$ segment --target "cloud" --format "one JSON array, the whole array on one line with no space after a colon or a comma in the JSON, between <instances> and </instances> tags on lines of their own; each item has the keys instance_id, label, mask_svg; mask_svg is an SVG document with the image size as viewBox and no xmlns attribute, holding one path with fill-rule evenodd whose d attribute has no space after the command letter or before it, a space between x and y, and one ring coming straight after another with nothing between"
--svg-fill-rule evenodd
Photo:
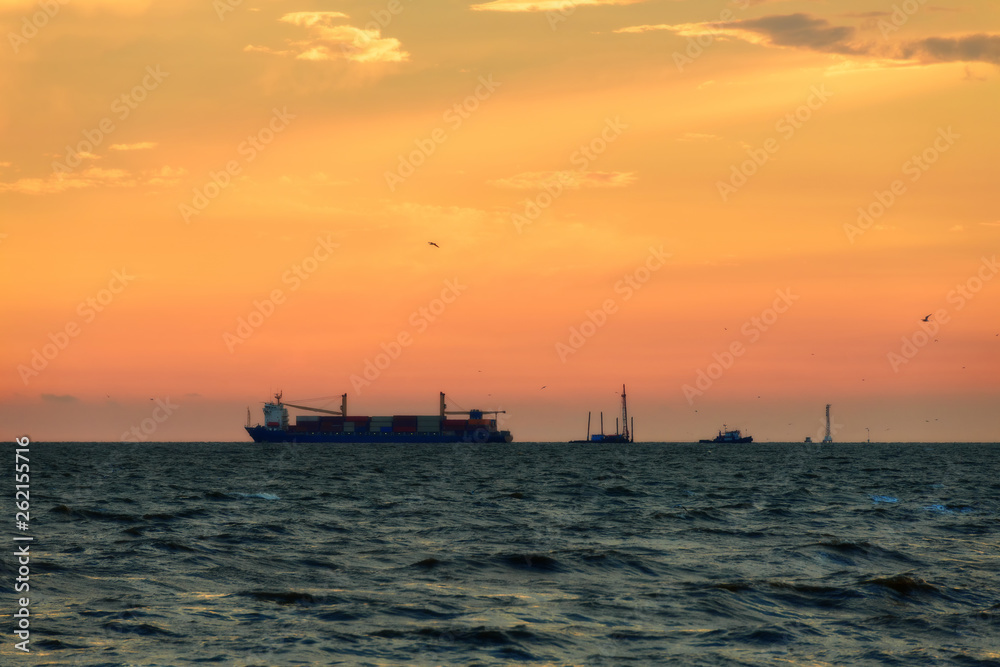
<instances>
[{"instance_id":1,"label":"cloud","mask_svg":"<svg viewBox=\"0 0 1000 667\"><path fill-rule=\"evenodd\" d=\"M646 0L493 0L489 2L469 6L474 11L519 12L565 11L581 6L621 5L635 4Z\"/></svg>"},{"instance_id":2,"label":"cloud","mask_svg":"<svg viewBox=\"0 0 1000 667\"><path fill-rule=\"evenodd\" d=\"M78 401L77 397L70 395L61 395L42 393L41 397L44 402L57 403L74 403Z\"/></svg>"},{"instance_id":3,"label":"cloud","mask_svg":"<svg viewBox=\"0 0 1000 667\"><path fill-rule=\"evenodd\" d=\"M1000 66L1000 35L981 33L955 37L934 37L910 42L904 45L901 50L901 55L906 58L915 58L928 62L985 62Z\"/></svg>"},{"instance_id":4,"label":"cloud","mask_svg":"<svg viewBox=\"0 0 1000 667\"><path fill-rule=\"evenodd\" d=\"M331 11L319 11L315 12L299 12L287 13L280 18L279 21L290 23L301 26L312 27L318 25L322 26L328 24L331 19L350 18L347 14L341 12Z\"/></svg>"},{"instance_id":5,"label":"cloud","mask_svg":"<svg viewBox=\"0 0 1000 667\"><path fill-rule=\"evenodd\" d=\"M855 27L833 25L826 19L803 13L795 13L740 20L678 24L654 24L630 26L614 30L615 33L641 33L653 31L668 31L683 37L711 36L722 39L730 38L765 46L795 48L842 55L863 56L880 60L879 67L897 65L901 62L943 63L948 62L981 62L1000 65L1000 35L984 33L956 36L932 37L885 46L857 41Z\"/></svg>"},{"instance_id":6,"label":"cloud","mask_svg":"<svg viewBox=\"0 0 1000 667\"><path fill-rule=\"evenodd\" d=\"M146 184L156 186L173 186L179 184L182 176L188 173L184 168L173 168L169 166L164 166L158 169L154 169L144 174L147 177Z\"/></svg>"},{"instance_id":7,"label":"cloud","mask_svg":"<svg viewBox=\"0 0 1000 667\"><path fill-rule=\"evenodd\" d=\"M613 30L613 33L619 34L626 33L641 33L655 31L665 30L684 35L687 34L692 35L705 34L705 31L701 29L701 26L708 26L708 23L695 23L693 24L651 24L632 26ZM686 30L691 30L694 32L685 33Z\"/></svg>"},{"instance_id":8,"label":"cloud","mask_svg":"<svg viewBox=\"0 0 1000 667\"><path fill-rule=\"evenodd\" d=\"M760 18L718 23L722 30L733 36L756 43L760 43L759 37L768 45L810 49L818 51L851 54L859 53L858 49L849 44L855 33L855 28L848 26L835 26L825 19L802 13L767 16Z\"/></svg>"},{"instance_id":9,"label":"cloud","mask_svg":"<svg viewBox=\"0 0 1000 667\"><path fill-rule=\"evenodd\" d=\"M548 185L557 183L568 189L576 189L596 187L625 187L636 181L635 172L564 171L543 171L541 172L523 172L510 177L489 181L489 184L498 187L516 189L541 189Z\"/></svg>"},{"instance_id":10,"label":"cloud","mask_svg":"<svg viewBox=\"0 0 1000 667\"><path fill-rule=\"evenodd\" d=\"M109 150L124 151L143 150L155 148L158 144L155 142L136 142L138 143L126 144L112 144Z\"/></svg>"},{"instance_id":11,"label":"cloud","mask_svg":"<svg viewBox=\"0 0 1000 667\"><path fill-rule=\"evenodd\" d=\"M284 14L279 21L307 29L311 35L309 39L286 42L290 48L279 50L264 46L247 45L244 52L258 52L281 56L289 56L301 60L324 61L342 59L358 63L401 62L409 60L409 54L401 49L401 43L396 38L382 38L379 27L361 28L337 22L349 18L345 13L332 11L298 12Z\"/></svg>"},{"instance_id":12,"label":"cloud","mask_svg":"<svg viewBox=\"0 0 1000 667\"><path fill-rule=\"evenodd\" d=\"M45 178L23 178L13 182L0 182L0 192L12 192L31 195L50 194L56 194L69 190L103 186L108 187L129 187L134 186L138 183L128 171L120 169L105 169L97 167L90 167L78 173L54 173Z\"/></svg>"},{"instance_id":13,"label":"cloud","mask_svg":"<svg viewBox=\"0 0 1000 667\"><path fill-rule=\"evenodd\" d=\"M1000 221L996 221L992 222L984 222L978 223L983 226L994 227L1000 227Z\"/></svg>"}]
</instances>

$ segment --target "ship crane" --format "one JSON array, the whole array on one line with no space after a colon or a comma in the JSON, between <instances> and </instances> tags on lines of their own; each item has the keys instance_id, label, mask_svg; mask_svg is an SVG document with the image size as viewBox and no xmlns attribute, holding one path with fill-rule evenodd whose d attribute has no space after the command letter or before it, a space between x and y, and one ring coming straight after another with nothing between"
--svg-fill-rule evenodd
<instances>
[{"instance_id":1,"label":"ship crane","mask_svg":"<svg viewBox=\"0 0 1000 667\"><path fill-rule=\"evenodd\" d=\"M499 414L505 414L506 410L499 410L487 411L472 409L474 410L467 410L451 411L447 410L446 397L444 392L440 392L440 415L443 420L446 415L452 414L457 415L471 415L471 413L490 414L495 416Z\"/></svg>"},{"instance_id":2,"label":"ship crane","mask_svg":"<svg viewBox=\"0 0 1000 667\"><path fill-rule=\"evenodd\" d=\"M279 405L315 412L334 415L347 416L347 394L342 394L341 410L337 411L312 407L288 403L281 403L282 393L279 392L275 394L275 403Z\"/></svg>"}]
</instances>

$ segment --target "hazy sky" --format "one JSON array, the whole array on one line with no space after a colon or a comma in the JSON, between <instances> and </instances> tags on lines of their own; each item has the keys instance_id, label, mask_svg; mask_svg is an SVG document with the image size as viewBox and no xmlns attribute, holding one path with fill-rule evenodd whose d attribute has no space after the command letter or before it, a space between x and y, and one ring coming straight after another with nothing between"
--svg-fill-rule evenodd
<instances>
[{"instance_id":1,"label":"hazy sky","mask_svg":"<svg viewBox=\"0 0 1000 667\"><path fill-rule=\"evenodd\" d=\"M453 407L503 409L516 441L582 438L588 410L616 413L621 382L627 383L639 440L688 440L710 436L725 423L774 442L818 436L825 403L832 403L838 440L910 440L992 440L1000 433L1000 288L998 195L1000 4L988 0L896 1L497 0L486 2L224 0L172 1L0 1L0 273L3 287L0 410L3 439L117 440L145 420L152 440L245 440L246 407L259 422L261 402L279 388L291 399L347 394L354 414L435 413L438 390L449 393Z\"/></svg>"}]
</instances>

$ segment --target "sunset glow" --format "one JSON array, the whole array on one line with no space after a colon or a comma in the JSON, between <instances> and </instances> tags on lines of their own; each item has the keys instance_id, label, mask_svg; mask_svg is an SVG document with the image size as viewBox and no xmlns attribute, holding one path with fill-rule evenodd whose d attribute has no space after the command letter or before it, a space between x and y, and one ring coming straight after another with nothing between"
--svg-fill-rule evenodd
<instances>
[{"instance_id":1,"label":"sunset glow","mask_svg":"<svg viewBox=\"0 0 1000 667\"><path fill-rule=\"evenodd\" d=\"M33 440L119 440L163 402L175 406L148 440L248 440L241 426L278 389L289 399L348 396L356 414L435 414L439 390L459 407L506 410L504 425L520 442L582 438L588 410L612 420L625 382L638 440L689 441L711 436L725 423L746 429L759 441L799 441L822 428L824 404L831 403L839 440L920 441L995 441L1000 430L1000 299L997 86L1000 76L1000 4L991 2L630 1L361 2L52 0L0 2L4 62L0 72L0 260L4 290L0 391L3 439L29 434Z\"/></svg>"}]
</instances>

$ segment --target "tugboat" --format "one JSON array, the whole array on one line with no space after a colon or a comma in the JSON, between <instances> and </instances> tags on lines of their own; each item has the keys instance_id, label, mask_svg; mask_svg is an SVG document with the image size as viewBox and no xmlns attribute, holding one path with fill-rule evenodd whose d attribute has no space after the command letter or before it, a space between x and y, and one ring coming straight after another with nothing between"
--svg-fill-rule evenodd
<instances>
[{"instance_id":1,"label":"tugboat","mask_svg":"<svg viewBox=\"0 0 1000 667\"><path fill-rule=\"evenodd\" d=\"M604 434L603 421L603 411L600 415L601 433L591 435L590 428L591 413L588 411L587 435L587 439L570 441L570 444L601 443L629 443L633 442L632 430L629 426L626 398L625 386L624 383L621 396L622 402L622 432L618 433L618 420L616 417L616 430L615 434ZM632 424L634 428L634 417Z\"/></svg>"},{"instance_id":2,"label":"tugboat","mask_svg":"<svg viewBox=\"0 0 1000 667\"><path fill-rule=\"evenodd\" d=\"M713 439L701 439L698 443L737 443L741 444L754 442L752 436L742 436L740 430L728 430L724 424L723 430L720 430L717 436Z\"/></svg>"}]
</instances>

